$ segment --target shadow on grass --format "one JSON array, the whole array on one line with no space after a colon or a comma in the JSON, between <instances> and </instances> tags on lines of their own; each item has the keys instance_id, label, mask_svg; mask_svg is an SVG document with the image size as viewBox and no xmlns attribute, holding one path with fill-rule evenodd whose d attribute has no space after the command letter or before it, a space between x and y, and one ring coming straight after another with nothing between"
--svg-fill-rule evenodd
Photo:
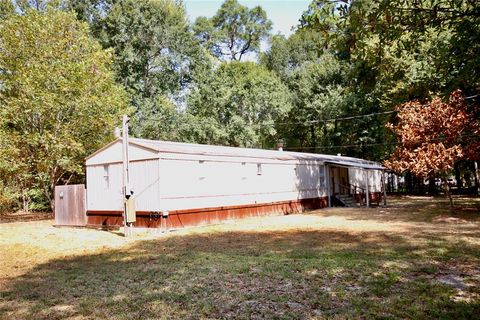
<instances>
[{"instance_id":1,"label":"shadow on grass","mask_svg":"<svg viewBox=\"0 0 480 320\"><path fill-rule=\"evenodd\" d=\"M337 316L341 318L471 318L480 313L480 302L476 300L468 302L454 301L450 298L456 289L432 280L439 267L431 262L454 257L460 261L479 262L479 248L458 243L452 244L440 240L424 248L411 244L407 238L380 233L351 234L344 232L312 231L294 231L290 232L237 232L173 236L135 243L130 247L93 255L86 255L54 260L35 267L27 274L8 281L1 295L0 318L61 319L72 317L128 319L163 318L286 318L320 318Z\"/></svg>"},{"instance_id":2,"label":"shadow on grass","mask_svg":"<svg viewBox=\"0 0 480 320\"><path fill-rule=\"evenodd\" d=\"M387 222L391 222L395 221L402 222L416 222L425 223L438 222L436 219L440 217L445 218L451 218L451 222L480 222L480 197L456 197L453 211L450 208L448 200L443 197L420 197L396 196L389 199L388 206L384 207L375 207L370 209L364 208L335 208L332 210L327 210L312 212L315 214L319 214L323 216L342 216L354 220L373 220Z\"/></svg>"}]
</instances>

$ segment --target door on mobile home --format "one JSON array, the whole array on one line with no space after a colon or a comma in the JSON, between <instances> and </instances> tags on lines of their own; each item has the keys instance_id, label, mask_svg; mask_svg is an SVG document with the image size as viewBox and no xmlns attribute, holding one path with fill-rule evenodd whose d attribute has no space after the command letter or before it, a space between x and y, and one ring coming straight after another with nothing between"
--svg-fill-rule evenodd
<instances>
[{"instance_id":1,"label":"door on mobile home","mask_svg":"<svg viewBox=\"0 0 480 320\"><path fill-rule=\"evenodd\" d=\"M348 172L348 168L342 167L330 167L331 190L333 195L337 194L348 195L350 194L349 179Z\"/></svg>"}]
</instances>

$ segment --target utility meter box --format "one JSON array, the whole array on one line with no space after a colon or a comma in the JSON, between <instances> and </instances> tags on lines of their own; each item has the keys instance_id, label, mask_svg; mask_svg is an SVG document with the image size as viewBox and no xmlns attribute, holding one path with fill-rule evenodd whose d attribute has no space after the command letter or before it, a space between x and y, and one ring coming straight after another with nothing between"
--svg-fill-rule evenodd
<instances>
[{"instance_id":1,"label":"utility meter box","mask_svg":"<svg viewBox=\"0 0 480 320\"><path fill-rule=\"evenodd\" d=\"M134 198L131 197L125 201L125 215L126 223L132 223L136 221L136 215L135 202Z\"/></svg>"}]
</instances>

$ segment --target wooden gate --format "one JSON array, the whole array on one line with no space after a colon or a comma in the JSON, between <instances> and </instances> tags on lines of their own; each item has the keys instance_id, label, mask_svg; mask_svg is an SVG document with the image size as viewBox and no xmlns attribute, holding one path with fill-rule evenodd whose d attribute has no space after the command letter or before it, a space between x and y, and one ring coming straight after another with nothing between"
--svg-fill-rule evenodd
<instances>
[{"instance_id":1,"label":"wooden gate","mask_svg":"<svg viewBox=\"0 0 480 320\"><path fill-rule=\"evenodd\" d=\"M86 198L85 185L81 184L77 185L73 185L55 186L55 226L85 226L87 221L86 212Z\"/></svg>"}]
</instances>

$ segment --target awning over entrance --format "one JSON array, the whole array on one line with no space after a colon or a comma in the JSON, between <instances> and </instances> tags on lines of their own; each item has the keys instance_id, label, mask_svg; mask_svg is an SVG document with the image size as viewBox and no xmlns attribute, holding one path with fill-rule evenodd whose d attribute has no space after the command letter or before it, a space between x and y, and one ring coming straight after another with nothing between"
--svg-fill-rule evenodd
<instances>
[{"instance_id":1,"label":"awning over entrance","mask_svg":"<svg viewBox=\"0 0 480 320\"><path fill-rule=\"evenodd\" d=\"M343 158L339 156L338 159L329 159L323 162L327 168L326 172L327 190L329 196L328 201L329 208L332 206L331 199L333 197L340 197L340 201L346 201L351 198L355 201L355 197L358 189L364 190L360 192L361 197L361 201L363 204L363 197L365 197L366 206L370 208L370 178L372 174L381 180L381 187L384 197L384 205L386 205L386 196L384 178L384 171L386 168L379 163L373 161L369 161L361 159ZM351 184L349 176L349 168L354 169L360 169L361 174L364 185ZM351 195L352 187L354 187L353 196ZM378 174L379 170L381 174L379 178Z\"/></svg>"}]
</instances>

